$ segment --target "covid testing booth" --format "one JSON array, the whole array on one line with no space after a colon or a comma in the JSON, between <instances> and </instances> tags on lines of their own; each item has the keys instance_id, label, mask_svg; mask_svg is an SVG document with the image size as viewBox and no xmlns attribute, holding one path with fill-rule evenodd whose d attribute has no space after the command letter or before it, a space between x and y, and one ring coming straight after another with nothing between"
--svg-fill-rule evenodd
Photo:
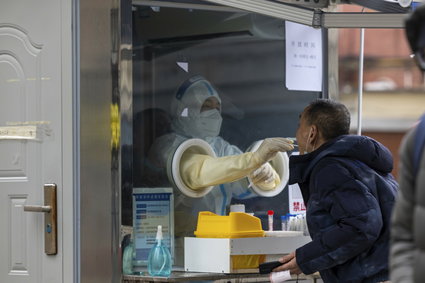
<instances>
[{"instance_id":1,"label":"covid testing booth","mask_svg":"<svg viewBox=\"0 0 425 283\"><path fill-rule=\"evenodd\" d=\"M222 1L218 0L198 1L135 1L121 1L118 15L117 46L117 66L119 73L117 102L121 119L119 160L121 164L121 180L119 193L121 197L121 243L124 282L152 282L159 279L150 275L147 269L149 252L154 244L158 225L162 225L164 240L169 247L172 259L172 276L161 279L165 281L228 280L243 280L238 282L255 282L250 280L259 280L258 264L289 252L309 241L308 233L302 224L305 208L297 185L288 186L288 155L298 154L296 149L277 156L269 163L279 177L272 187L253 184L252 175L230 178L234 163L220 158L255 151L264 139L277 136L292 138L295 134L299 115L307 103L317 98L338 98L338 80L335 31L339 28L402 28L404 15L410 8L395 1L353 1L345 3L338 1ZM345 13L335 12L338 4L354 4L376 10L376 12ZM221 159L203 171L197 171L196 161ZM282 220L287 221L288 214L294 217L290 231L282 231ZM315 275L304 280L321 280ZM245 223L247 227L240 227L235 223ZM250 217L239 216L240 210Z\"/></svg>"},{"instance_id":2,"label":"covid testing booth","mask_svg":"<svg viewBox=\"0 0 425 283\"><path fill-rule=\"evenodd\" d=\"M405 16L419 3L407 0L55 0L22 1L9 0L1 2L0 17L0 87L2 96L0 106L0 180L1 222L4 228L0 232L0 282L62 283L147 282L262 282L270 280L267 275L259 273L261 263L274 261L310 241L306 220L306 207L297 184L289 184L289 158L299 153L295 138L301 111L316 98L330 98L340 101L340 93L348 89L359 109L352 117L352 134L360 134L362 117L363 49L349 54L347 70L339 70L339 29L356 29L361 34L345 45L364 46L364 29L391 29L403 31ZM285 138L284 150L270 157L263 150L272 143L271 138ZM413 70L412 63L399 59L378 62L377 67L394 66ZM373 88L391 88L395 82L382 80L369 85ZM305 282L322 282L317 273L297 278ZM407 85L415 79L413 72L397 77ZM340 86L342 72L345 78L359 78L359 82ZM165 252L153 256L151 251L157 249ZM341 10L340 6L357 8Z\"/></svg>"}]
</instances>

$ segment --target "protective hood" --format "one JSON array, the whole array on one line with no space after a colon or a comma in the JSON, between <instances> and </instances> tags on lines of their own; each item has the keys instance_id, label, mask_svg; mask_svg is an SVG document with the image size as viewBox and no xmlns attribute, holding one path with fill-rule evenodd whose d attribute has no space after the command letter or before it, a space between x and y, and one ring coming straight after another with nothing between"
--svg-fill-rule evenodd
<instances>
[{"instance_id":1,"label":"protective hood","mask_svg":"<svg viewBox=\"0 0 425 283\"><path fill-rule=\"evenodd\" d=\"M207 80L200 76L196 76L189 79L182 84L178 90L171 104L171 114L173 115L172 128L176 133L190 138L199 138L204 139L207 137L213 137L218 136L221 126L222 118L219 110L208 110L201 113L201 108L206 99L210 98L212 96L216 98L221 104L221 100L217 92Z\"/></svg>"},{"instance_id":2,"label":"protective hood","mask_svg":"<svg viewBox=\"0 0 425 283\"><path fill-rule=\"evenodd\" d=\"M290 184L302 182L307 180L314 166L322 159L328 157L342 157L360 161L377 171L383 173L390 173L393 168L393 160L391 152L384 146L375 140L365 136L347 135L343 135L327 142L316 150L310 153L302 155L290 157Z\"/></svg>"}]
</instances>

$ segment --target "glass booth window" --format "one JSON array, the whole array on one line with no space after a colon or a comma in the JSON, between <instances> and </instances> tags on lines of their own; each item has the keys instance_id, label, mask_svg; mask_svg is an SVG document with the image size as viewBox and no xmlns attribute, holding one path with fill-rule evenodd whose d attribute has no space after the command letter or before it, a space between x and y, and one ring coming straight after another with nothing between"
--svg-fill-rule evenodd
<instances>
[{"instance_id":1,"label":"glass booth window","mask_svg":"<svg viewBox=\"0 0 425 283\"><path fill-rule=\"evenodd\" d=\"M220 170L230 172L234 163L224 162L208 171L201 180L197 180L196 165L186 165L186 160L193 160L184 152L175 152L178 146L190 139L196 138L205 142L188 149L196 154L220 157L244 153L267 137L294 137L300 113L310 101L321 96L321 91L288 90L285 83L285 22L277 19L246 13L140 6L136 6L133 12L133 178L133 187L152 190L172 188L174 207L174 264L182 267L182 240L184 236L194 236L199 211L208 211L227 216L231 204L244 204L246 212L253 213L262 220L263 229L267 230L267 210L275 210L275 229L280 231L280 216L288 212L288 195L287 184L278 194L271 196L260 196L250 187L247 178L210 186L210 181ZM208 185L208 191L194 189L191 196L176 188L176 177L172 172L173 166L190 167L191 176L184 176L183 184L190 180L196 187ZM123 202L123 209L131 209L131 204ZM173 163L173 157L180 155L178 163ZM205 143L212 149L213 154L204 148ZM132 222L125 218L122 223Z\"/></svg>"}]
</instances>

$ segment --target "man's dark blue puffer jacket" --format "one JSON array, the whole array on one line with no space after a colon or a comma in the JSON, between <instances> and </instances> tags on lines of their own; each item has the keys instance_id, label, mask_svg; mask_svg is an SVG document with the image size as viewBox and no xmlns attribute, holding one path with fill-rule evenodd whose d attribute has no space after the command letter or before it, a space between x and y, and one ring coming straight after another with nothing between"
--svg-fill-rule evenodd
<instances>
[{"instance_id":1,"label":"man's dark blue puffer jacket","mask_svg":"<svg viewBox=\"0 0 425 283\"><path fill-rule=\"evenodd\" d=\"M307 222L312 241L296 250L296 261L303 273L310 274L319 271L325 283L364 282L377 282L389 280L388 267L389 240L391 212L395 201L398 185L391 174L393 167L392 155L386 147L374 140L364 136L344 135L325 143L318 149L308 154L290 157L290 184L299 183L307 209Z\"/></svg>"}]
</instances>

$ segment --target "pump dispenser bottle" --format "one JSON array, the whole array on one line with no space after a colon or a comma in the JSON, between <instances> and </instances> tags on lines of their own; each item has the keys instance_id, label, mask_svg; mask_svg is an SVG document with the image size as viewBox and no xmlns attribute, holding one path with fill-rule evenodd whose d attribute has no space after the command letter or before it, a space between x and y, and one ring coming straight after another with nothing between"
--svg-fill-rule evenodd
<instances>
[{"instance_id":1,"label":"pump dispenser bottle","mask_svg":"<svg viewBox=\"0 0 425 283\"><path fill-rule=\"evenodd\" d=\"M168 277L171 273L172 265L170 252L167 246L163 242L162 229L162 225L158 225L155 245L151 249L148 258L148 271L151 276L159 276Z\"/></svg>"}]
</instances>

